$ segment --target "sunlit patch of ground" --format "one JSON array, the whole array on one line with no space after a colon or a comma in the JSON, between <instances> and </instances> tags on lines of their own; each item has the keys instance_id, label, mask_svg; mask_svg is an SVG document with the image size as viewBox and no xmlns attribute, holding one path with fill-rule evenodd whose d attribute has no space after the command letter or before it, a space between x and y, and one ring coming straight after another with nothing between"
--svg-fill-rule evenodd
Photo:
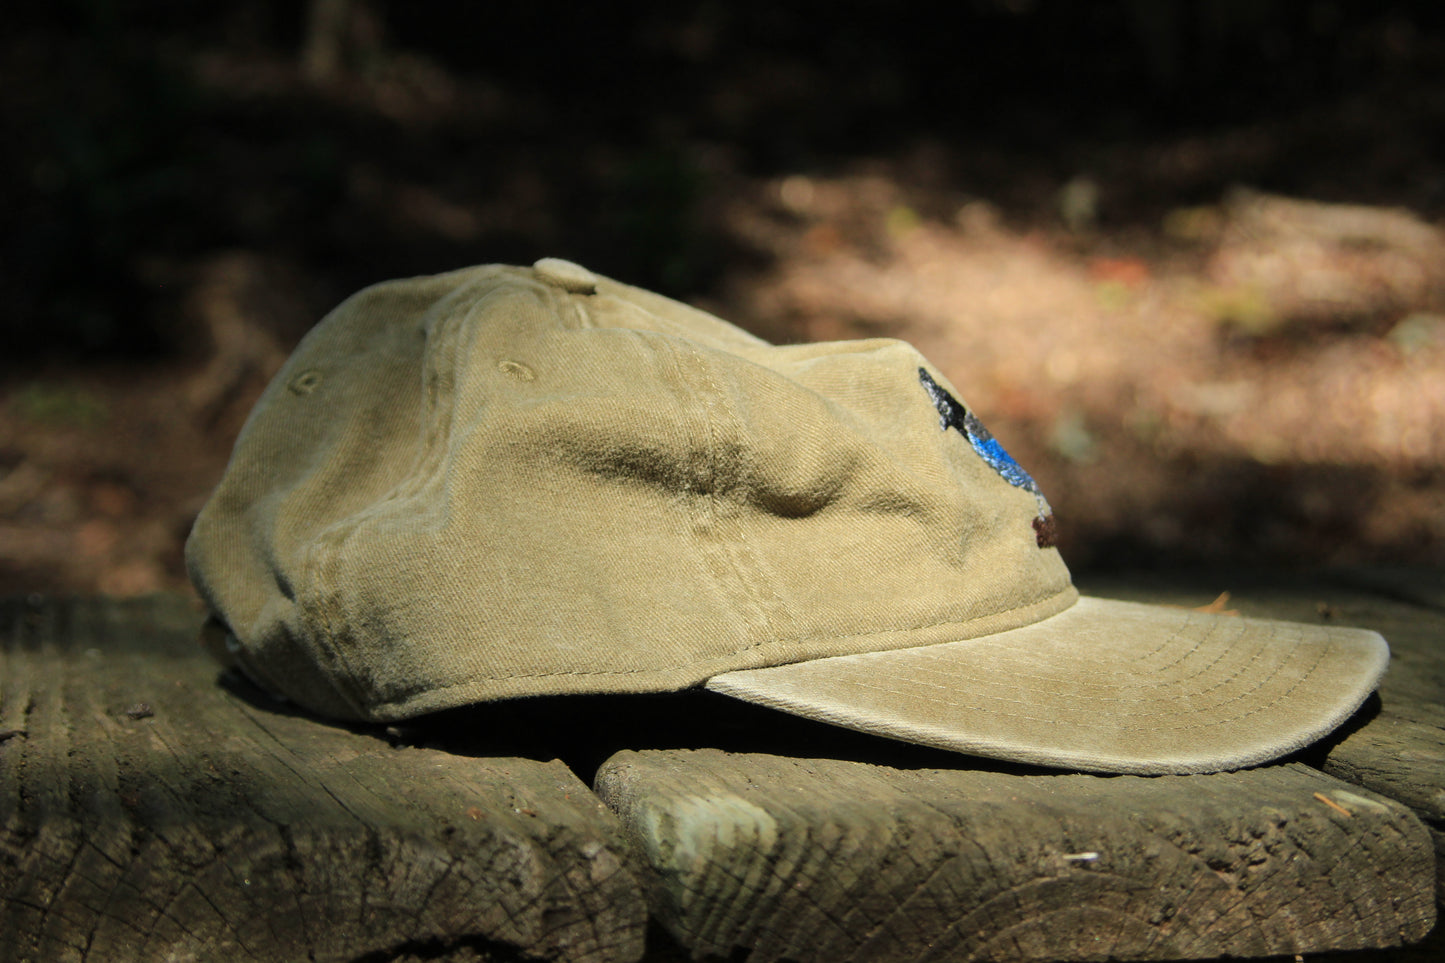
<instances>
[{"instance_id":1,"label":"sunlit patch of ground","mask_svg":"<svg viewBox=\"0 0 1445 963\"><path fill-rule=\"evenodd\" d=\"M984 201L965 202L950 219L925 219L912 212L905 192L876 177L826 180L781 179L732 211L735 230L777 257L771 269L734 278L728 307L761 331L799 339L891 336L919 345L1040 481L1059 512L1067 556L1093 563L1157 556L1181 561L1247 555L1299 564L1407 557L1438 558L1445 538L1445 236L1404 212L1238 193L1217 206L1173 212L1151 251L1106 254L1107 240L1062 231L1019 233Z\"/></svg>"}]
</instances>

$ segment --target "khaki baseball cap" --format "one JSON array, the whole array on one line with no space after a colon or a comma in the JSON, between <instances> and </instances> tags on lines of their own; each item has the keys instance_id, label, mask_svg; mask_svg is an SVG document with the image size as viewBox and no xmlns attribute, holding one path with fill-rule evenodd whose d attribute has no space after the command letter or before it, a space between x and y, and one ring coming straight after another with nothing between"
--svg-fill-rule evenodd
<instances>
[{"instance_id":1,"label":"khaki baseball cap","mask_svg":"<svg viewBox=\"0 0 1445 963\"><path fill-rule=\"evenodd\" d=\"M533 696L707 689L823 722L981 756L1083 770L1147 773L1214 771L1258 764L1304 746L1346 720L1376 686L1389 660L1385 640L1371 631L1254 620L1080 597L1055 546L1052 509L1033 481L989 434L946 378L907 343L884 339L774 346L701 311L553 258L528 267L487 266L373 286L346 300L305 337L256 405L187 544L188 571L214 616L211 649L265 688L320 714L346 720L392 721L460 705Z\"/></svg>"}]
</instances>

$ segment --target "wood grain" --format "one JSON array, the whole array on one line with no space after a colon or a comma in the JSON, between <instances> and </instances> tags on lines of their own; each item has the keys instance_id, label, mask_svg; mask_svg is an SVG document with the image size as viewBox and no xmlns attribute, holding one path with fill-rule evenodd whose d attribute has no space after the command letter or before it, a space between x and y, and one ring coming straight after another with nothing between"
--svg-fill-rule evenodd
<instances>
[{"instance_id":1,"label":"wood grain","mask_svg":"<svg viewBox=\"0 0 1445 963\"><path fill-rule=\"evenodd\" d=\"M1434 844L1437 902L1445 901L1445 706L1396 697L1383 704L1381 711L1365 725L1348 732L1330 748L1321 763L1323 771L1338 778L1385 794L1411 807L1427 825Z\"/></svg>"},{"instance_id":2,"label":"wood grain","mask_svg":"<svg viewBox=\"0 0 1445 963\"><path fill-rule=\"evenodd\" d=\"M635 960L641 955L647 908L617 822L563 764L504 758L479 759L389 744L380 731L350 731L296 715L241 686L218 687L216 669L194 642L199 615L177 598L125 604L93 600L0 603L0 729L15 733L0 746L0 961L523 959L586 961Z\"/></svg>"},{"instance_id":3,"label":"wood grain","mask_svg":"<svg viewBox=\"0 0 1445 963\"><path fill-rule=\"evenodd\" d=\"M0 960L329 960L384 961L637 960L664 963L696 958L810 961L1184 959L1341 951L1340 963L1429 963L1445 952L1439 933L1408 949L1371 949L1421 940L1431 924L1433 877L1445 863L1445 611L1437 603L1438 574L1339 576L1170 582L1132 576L1095 593L1198 606L1228 588L1243 614L1375 627L1389 638L1395 656L1379 697L1337 734L1285 764L1227 775L1146 779L1026 771L889 742L701 694L503 704L394 730L338 728L296 714L215 668L194 643L200 614L176 596L124 604L91 599L0 603ZM607 808L552 753L586 775L621 746L596 777Z\"/></svg>"},{"instance_id":4,"label":"wood grain","mask_svg":"<svg viewBox=\"0 0 1445 963\"><path fill-rule=\"evenodd\" d=\"M853 762L705 751L621 752L599 770L596 789L637 836L656 875L653 911L684 951L696 957L726 957L745 946L750 963L778 961L1203 959L1224 955L1257 956L1397 945L1425 937L1433 922L1432 848L1426 831L1405 806L1296 764L1208 776L1146 778L1018 774L972 770L902 770Z\"/></svg>"}]
</instances>

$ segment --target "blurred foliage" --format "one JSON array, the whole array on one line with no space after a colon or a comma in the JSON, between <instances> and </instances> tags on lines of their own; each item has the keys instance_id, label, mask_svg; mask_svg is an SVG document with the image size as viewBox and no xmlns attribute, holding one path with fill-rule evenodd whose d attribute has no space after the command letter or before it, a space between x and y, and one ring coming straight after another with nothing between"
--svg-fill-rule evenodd
<instances>
[{"instance_id":1,"label":"blurred foliage","mask_svg":"<svg viewBox=\"0 0 1445 963\"><path fill-rule=\"evenodd\" d=\"M103 401L85 389L67 384L35 381L27 384L15 393L11 402L14 411L24 419L52 427L88 429L98 427L105 422L107 414Z\"/></svg>"},{"instance_id":2,"label":"blurred foliage","mask_svg":"<svg viewBox=\"0 0 1445 963\"><path fill-rule=\"evenodd\" d=\"M8 214L1 244L4 357L157 353L185 343L165 265L240 246L288 262L319 281L318 308L367 281L482 262L560 254L680 297L706 289L739 253L710 216L708 200L738 177L835 168L852 159L895 155L925 141L977 160L970 188L1004 202L1029 196L1039 178L1016 162L1022 156L1058 184L1087 184L1065 165L1143 132L1265 120L1356 89L1379 97L1440 79L1439 44L1445 8L1425 1L1362 6L1327 0L1100 0L965 0L949 5L852 4L633 0L591 5L480 4L451 0L422 4L336 3L335 68L305 68L309 8L292 0L248 0L206 5L170 0L61 0L14 9L0 48L0 109L8 133L0 198ZM1063 217L1081 228L1093 226L1093 206L1074 196ZM1438 132L1421 131L1421 150L1442 148ZM1252 171L1273 190L1289 173Z\"/></svg>"},{"instance_id":3,"label":"blurred foliage","mask_svg":"<svg viewBox=\"0 0 1445 963\"><path fill-rule=\"evenodd\" d=\"M1223 331L1248 336L1260 336L1268 334L1287 320L1278 314L1264 292L1253 286L1238 286L1234 287L1209 287L1198 292L1198 306L1202 312L1215 319Z\"/></svg>"},{"instance_id":4,"label":"blurred foliage","mask_svg":"<svg viewBox=\"0 0 1445 963\"><path fill-rule=\"evenodd\" d=\"M1445 316L1416 312L1408 315L1399 321L1385 336L1404 353L1411 354L1428 346L1436 344L1445 344Z\"/></svg>"}]
</instances>

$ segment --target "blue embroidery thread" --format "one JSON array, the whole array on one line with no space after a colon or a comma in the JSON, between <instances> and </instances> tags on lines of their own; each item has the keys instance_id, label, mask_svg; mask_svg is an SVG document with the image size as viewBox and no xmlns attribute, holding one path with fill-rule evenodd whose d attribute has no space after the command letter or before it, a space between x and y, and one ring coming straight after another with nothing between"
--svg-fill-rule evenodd
<instances>
[{"instance_id":1,"label":"blue embroidery thread","mask_svg":"<svg viewBox=\"0 0 1445 963\"><path fill-rule=\"evenodd\" d=\"M1039 511L1033 522L1037 545L1041 548L1052 547L1056 541L1056 527L1051 508L1038 485L981 423L977 417L932 378L921 366L918 370L921 383L931 400L940 417L940 429L945 431L952 426L968 441L977 454L1011 485L1029 491L1037 500Z\"/></svg>"}]
</instances>

